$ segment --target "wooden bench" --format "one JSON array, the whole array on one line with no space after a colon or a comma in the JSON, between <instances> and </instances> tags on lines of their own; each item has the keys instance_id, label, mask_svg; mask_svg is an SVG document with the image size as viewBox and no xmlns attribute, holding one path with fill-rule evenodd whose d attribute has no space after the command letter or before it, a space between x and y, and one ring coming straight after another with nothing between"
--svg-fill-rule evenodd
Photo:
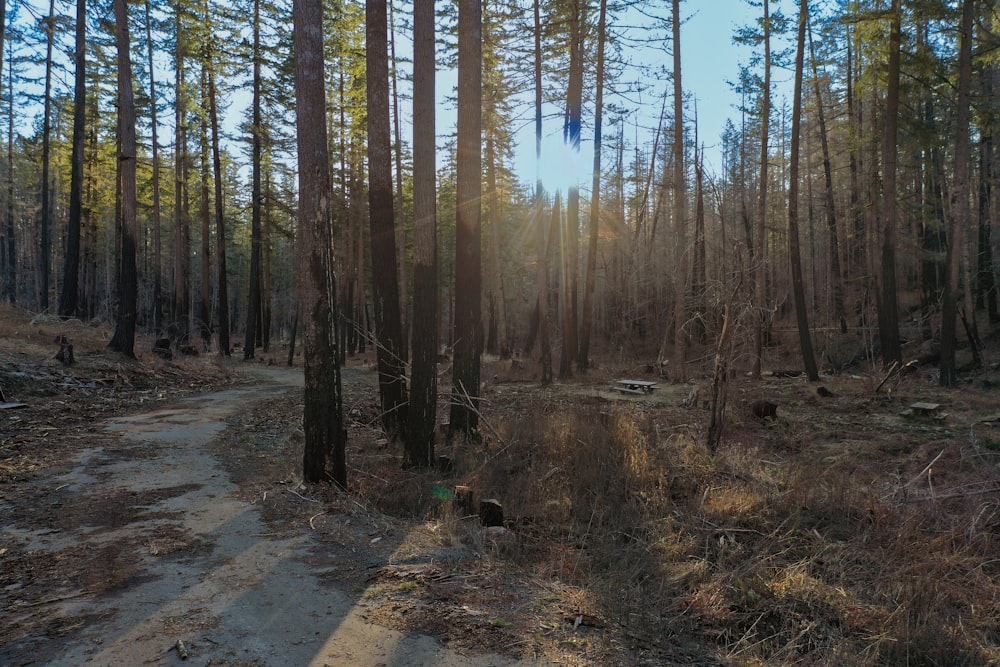
<instances>
[{"instance_id":1,"label":"wooden bench","mask_svg":"<svg viewBox=\"0 0 1000 667\"><path fill-rule=\"evenodd\" d=\"M612 390L627 394L639 395L652 393L658 383L651 381L628 379L616 380L616 384L612 386Z\"/></svg>"}]
</instances>

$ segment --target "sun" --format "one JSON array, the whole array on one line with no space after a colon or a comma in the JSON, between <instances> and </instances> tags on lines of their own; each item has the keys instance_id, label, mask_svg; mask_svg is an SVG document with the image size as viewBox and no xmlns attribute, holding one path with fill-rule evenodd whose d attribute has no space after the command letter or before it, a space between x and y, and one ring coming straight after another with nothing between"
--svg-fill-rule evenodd
<instances>
[{"instance_id":1,"label":"sun","mask_svg":"<svg viewBox=\"0 0 1000 667\"><path fill-rule=\"evenodd\" d=\"M559 134L543 139L541 159L539 167L539 175L545 191L551 194L561 192L564 196L571 187L575 186L579 187L583 185L583 179L587 178L590 168L586 154L582 149L574 151L562 140L562 136Z\"/></svg>"}]
</instances>

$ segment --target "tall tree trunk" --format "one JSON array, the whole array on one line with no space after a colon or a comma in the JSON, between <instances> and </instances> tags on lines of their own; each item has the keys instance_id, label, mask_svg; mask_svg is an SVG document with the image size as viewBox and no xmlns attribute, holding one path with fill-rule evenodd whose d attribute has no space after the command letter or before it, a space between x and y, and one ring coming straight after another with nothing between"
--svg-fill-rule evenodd
<instances>
[{"instance_id":1,"label":"tall tree trunk","mask_svg":"<svg viewBox=\"0 0 1000 667\"><path fill-rule=\"evenodd\" d=\"M702 344L706 342L706 320L708 315L707 286L706 215L704 197L704 179L703 150L699 153L696 146L695 153L695 222L694 247L691 294L697 315L697 319L693 323L695 334L693 338ZM726 248L723 227L723 235L721 247Z\"/></svg>"},{"instance_id":2,"label":"tall tree trunk","mask_svg":"<svg viewBox=\"0 0 1000 667\"><path fill-rule=\"evenodd\" d=\"M482 283L481 230L482 107L482 9L480 0L458 0L458 100L455 264L454 349L452 383L453 387L449 433L449 440L461 433L467 440L478 437L480 390L480 357L482 345L481 287Z\"/></svg>"},{"instance_id":3,"label":"tall tree trunk","mask_svg":"<svg viewBox=\"0 0 1000 667\"><path fill-rule=\"evenodd\" d=\"M883 160L883 231L881 261L882 280L878 312L879 334L883 363L887 367L894 363L900 363L902 359L899 337L898 306L895 253L896 231L898 226L897 183L898 115L899 108L901 21L900 0L892 0L886 100L886 114L882 148Z\"/></svg>"},{"instance_id":4,"label":"tall tree trunk","mask_svg":"<svg viewBox=\"0 0 1000 667\"><path fill-rule=\"evenodd\" d=\"M501 358L510 358L511 348L507 331L506 303L503 279L504 275L500 249L504 246L501 236L501 194L498 187L497 173L500 168L496 137L492 125L486 133L485 144L485 163L488 203L490 265L492 274L492 289L490 293L490 303L491 318L487 349Z\"/></svg>"},{"instance_id":5,"label":"tall tree trunk","mask_svg":"<svg viewBox=\"0 0 1000 667\"><path fill-rule=\"evenodd\" d=\"M353 155L352 172L353 183L351 193L354 216L356 282L355 325L358 353L364 354L369 334L367 317L365 245L364 228L364 189L362 185L363 173L361 150L360 146L352 146Z\"/></svg>"},{"instance_id":6,"label":"tall tree trunk","mask_svg":"<svg viewBox=\"0 0 1000 667\"><path fill-rule=\"evenodd\" d=\"M51 256L52 202L50 166L52 110L52 77L55 22L55 0L50 0L49 14L45 22L45 29L47 42L43 110L41 184L39 227L39 251L37 269L39 284L39 310L43 312L49 308L49 287Z\"/></svg>"},{"instance_id":7,"label":"tall tree trunk","mask_svg":"<svg viewBox=\"0 0 1000 667\"><path fill-rule=\"evenodd\" d=\"M534 198L534 218L536 227L537 277L536 275L538 293L537 300L540 353L541 377L540 381L542 385L552 384L552 365L548 310L549 281L548 262L548 254L546 244L546 227L543 206L543 188L541 175L542 127L542 62L541 41L540 0L533 0L534 36L535 147L536 155L536 182Z\"/></svg>"},{"instance_id":8,"label":"tall tree trunk","mask_svg":"<svg viewBox=\"0 0 1000 667\"><path fill-rule=\"evenodd\" d=\"M759 193L754 247L752 273L752 303L755 310L753 317L752 377L760 380L763 351L765 311L766 307L765 278L767 246L767 206L770 109L770 79L771 59L770 36L770 11L769 0L763 0L763 17L764 71L761 95L761 139Z\"/></svg>"},{"instance_id":9,"label":"tall tree trunk","mask_svg":"<svg viewBox=\"0 0 1000 667\"><path fill-rule=\"evenodd\" d=\"M59 314L63 317L73 317L78 314L79 276L84 170L84 157L86 133L86 0L77 0L76 15L74 61L75 68L74 87L74 102L71 159L70 198L62 290L60 295Z\"/></svg>"},{"instance_id":10,"label":"tall tree trunk","mask_svg":"<svg viewBox=\"0 0 1000 667\"><path fill-rule=\"evenodd\" d=\"M163 329L162 245L160 181L160 162L158 142L158 122L157 99L155 81L154 54L150 14L150 1L145 0L145 16L147 47L147 59L149 71L151 139L152 179L153 252L154 256L153 277L153 327L158 336Z\"/></svg>"},{"instance_id":11,"label":"tall tree trunk","mask_svg":"<svg viewBox=\"0 0 1000 667\"><path fill-rule=\"evenodd\" d=\"M271 231L273 227L272 207L268 205L264 209L265 218L262 225L261 264L259 287L260 295L258 299L260 311L258 337L262 350L266 353L270 351L270 339L272 324L272 271L271 264L272 254ZM269 168L267 175L263 201L268 202L273 201L272 182L272 176ZM344 345L342 343L338 349L343 360Z\"/></svg>"},{"instance_id":12,"label":"tall tree trunk","mask_svg":"<svg viewBox=\"0 0 1000 667\"><path fill-rule=\"evenodd\" d=\"M372 288L383 429L391 439L405 441L406 410L407 406L395 234L390 126L387 15L386 0L366 0L367 109L369 170L369 206L373 275Z\"/></svg>"},{"instance_id":13,"label":"tall tree trunk","mask_svg":"<svg viewBox=\"0 0 1000 667\"><path fill-rule=\"evenodd\" d=\"M96 126L92 123L87 136L85 155L86 166L84 170L85 174L84 212L82 222L82 290L78 301L83 317L92 318L97 312L97 276L98 272L97 261L98 246L96 217L94 212L96 208L95 203L98 197L97 179L99 146L99 138ZM88 100L88 117L95 118L99 115L99 95L91 94Z\"/></svg>"},{"instance_id":14,"label":"tall tree trunk","mask_svg":"<svg viewBox=\"0 0 1000 667\"><path fill-rule=\"evenodd\" d=\"M600 225L600 204L603 98L607 12L607 0L600 0L597 34L597 57L595 89L594 147L588 246L585 283L577 364L579 370L585 372L589 367L590 341L593 327L594 295L596 287L597 254Z\"/></svg>"},{"instance_id":15,"label":"tall tree trunk","mask_svg":"<svg viewBox=\"0 0 1000 667\"><path fill-rule=\"evenodd\" d=\"M3 295L13 301L9 293L8 284L13 266L10 262L12 260L8 249L13 247L14 240L12 226L12 219L11 212L6 206L1 209L3 217L0 221L0 272L2 272L3 288ZM6 22L6 0L0 0L0 89L2 89L5 40ZM8 146L8 152L12 153L12 141ZM13 103L10 107L12 115ZM13 100L13 94L9 98Z\"/></svg>"},{"instance_id":16,"label":"tall tree trunk","mask_svg":"<svg viewBox=\"0 0 1000 667\"><path fill-rule=\"evenodd\" d=\"M110 348L131 357L135 357L134 348L137 312L138 281L136 261L137 216L136 169L136 130L127 0L113 0L118 72L118 131L119 145L118 166L120 194L121 264L118 276L118 310L115 332L109 344Z\"/></svg>"},{"instance_id":17,"label":"tall tree trunk","mask_svg":"<svg viewBox=\"0 0 1000 667\"><path fill-rule=\"evenodd\" d=\"M6 193L4 208L6 221L5 226L7 242L6 249L7 256L6 271L4 278L4 289L6 297L11 304L16 303L17 297L17 261L14 212L15 184L14 175L14 104L8 104L7 150L7 170ZM8 88L9 99L13 101L13 83L14 79L12 49L8 42L8 54L7 63L9 71Z\"/></svg>"},{"instance_id":18,"label":"tall tree trunk","mask_svg":"<svg viewBox=\"0 0 1000 667\"><path fill-rule=\"evenodd\" d=\"M400 358L405 366L408 359L408 335L409 331L407 305L409 301L409 292L407 282L407 232L404 220L403 165L402 143L400 117L400 97L398 93L398 72L395 48L395 30L392 0L389 0L389 20L388 25L389 35L393 120L393 149L395 172L395 223L399 286L398 286L400 321Z\"/></svg>"},{"instance_id":19,"label":"tall tree trunk","mask_svg":"<svg viewBox=\"0 0 1000 667\"><path fill-rule=\"evenodd\" d=\"M567 212L564 239L566 251L565 261L566 267L563 339L564 343L563 357L568 361L560 366L560 378L564 379L572 374L572 363L578 360L578 282L580 219L580 204L579 183L574 179L569 186L567 194ZM564 139L569 146L575 161L580 149L582 124L583 62L584 36L587 6L583 0L572 0L570 24L570 54L568 82L566 121L564 127Z\"/></svg>"},{"instance_id":20,"label":"tall tree trunk","mask_svg":"<svg viewBox=\"0 0 1000 667\"><path fill-rule=\"evenodd\" d=\"M685 169L683 95L681 61L679 0L672 0L673 89L674 107L674 118L672 155L673 165L673 221L675 246L674 255L674 265L676 269L674 280L674 291L673 366L676 370L675 379L681 382L686 380L685 368L689 335L686 327L687 315L687 284L688 272ZM661 364L666 358L662 349L659 356Z\"/></svg>"},{"instance_id":21,"label":"tall tree trunk","mask_svg":"<svg viewBox=\"0 0 1000 667\"><path fill-rule=\"evenodd\" d=\"M995 196L997 172L994 133L995 123L984 123L980 130L980 169L977 280L976 309L986 309L989 324L1000 322L1000 298L994 266L992 216L996 208ZM1000 69L994 63L986 64L980 77L982 93L985 103L992 113L996 113L998 102L998 93L997 86Z\"/></svg>"},{"instance_id":22,"label":"tall tree trunk","mask_svg":"<svg viewBox=\"0 0 1000 667\"><path fill-rule=\"evenodd\" d=\"M953 203L949 227L947 251L947 272L942 305L941 356L939 367L941 386L954 386L958 380L955 358L957 308L961 286L959 282L961 253L970 216L970 180L969 176L970 146L969 130L970 122L970 95L972 72L972 51L974 0L963 0L959 37L955 162L952 195Z\"/></svg>"},{"instance_id":23,"label":"tall tree trunk","mask_svg":"<svg viewBox=\"0 0 1000 667\"><path fill-rule=\"evenodd\" d=\"M860 126L858 105L855 104L854 87L854 78L853 35L848 27L846 55L846 98L849 147L849 213L848 222L850 229L848 237L851 241L848 248L849 267L847 272L848 280L866 275L865 257L866 253L864 216L861 201L860 168L859 162L860 144ZM859 298L859 312L861 307Z\"/></svg>"},{"instance_id":24,"label":"tall tree trunk","mask_svg":"<svg viewBox=\"0 0 1000 667\"><path fill-rule=\"evenodd\" d=\"M217 91L215 83L214 63L210 60L205 64L209 67L208 74L209 96L214 184L214 199L218 280L218 336L219 354L226 356L231 356L226 253L226 242L222 170L220 147L220 133L217 106Z\"/></svg>"},{"instance_id":25,"label":"tall tree trunk","mask_svg":"<svg viewBox=\"0 0 1000 667\"><path fill-rule=\"evenodd\" d=\"M807 25L809 37L810 55L821 145L824 174L825 195L824 206L826 217L830 250L830 276L835 317L839 322L841 333L847 334L847 323L845 310L836 213L831 160L818 69L812 37L811 26Z\"/></svg>"},{"instance_id":26,"label":"tall tree trunk","mask_svg":"<svg viewBox=\"0 0 1000 667\"><path fill-rule=\"evenodd\" d=\"M819 381L819 376L808 324L808 313L803 282L800 251L798 198L799 194L799 158L802 106L802 91L806 30L809 19L808 10L808 0L800 0L800 6L796 52L790 154L788 205L788 237L791 278L801 352L807 377L811 381Z\"/></svg>"},{"instance_id":27,"label":"tall tree trunk","mask_svg":"<svg viewBox=\"0 0 1000 667\"><path fill-rule=\"evenodd\" d=\"M435 159L435 29L434 0L415 0L413 10L413 149L414 243L413 312L422 316L413 318L412 343L412 373L406 449L408 463L422 467L433 464L436 419L438 334L438 300Z\"/></svg>"},{"instance_id":28,"label":"tall tree trunk","mask_svg":"<svg viewBox=\"0 0 1000 667\"><path fill-rule=\"evenodd\" d=\"M190 230L187 214L188 210L187 197L187 123L186 114L187 102L185 73L187 42L183 37L181 0L175 3L174 31L177 42L175 48L175 119L174 138L175 142L174 157L174 271L172 322L178 340L184 344L189 344L191 310L190 297Z\"/></svg>"},{"instance_id":29,"label":"tall tree trunk","mask_svg":"<svg viewBox=\"0 0 1000 667\"><path fill-rule=\"evenodd\" d=\"M260 0L254 0L253 29L253 89L251 131L252 170L251 201L251 251L246 329L244 343L244 360L254 359L259 332L258 326L261 315L261 297L262 195L261 177L262 141L263 127L261 113L261 62L260 39Z\"/></svg>"},{"instance_id":30,"label":"tall tree trunk","mask_svg":"<svg viewBox=\"0 0 1000 667\"><path fill-rule=\"evenodd\" d=\"M326 124L326 105L323 51L323 9L321 0L293 0L293 37L295 52L295 82L299 188L298 233L297 253L299 302L305 325L304 353L305 375L303 426L305 438L303 461L303 478L309 482L332 481L345 489L347 485L345 452L346 432L343 426L341 375L335 352L338 346L335 317L336 310L330 214L331 186Z\"/></svg>"},{"instance_id":31,"label":"tall tree trunk","mask_svg":"<svg viewBox=\"0 0 1000 667\"><path fill-rule=\"evenodd\" d=\"M202 114L200 125L200 201L199 214L201 225L200 284L199 324L204 350L209 351L211 343L210 236L210 226L211 222L210 205L209 161L210 149L207 114ZM201 88L202 108L206 110L209 103L207 69L208 57L204 56L202 64L200 84Z\"/></svg>"},{"instance_id":32,"label":"tall tree trunk","mask_svg":"<svg viewBox=\"0 0 1000 667\"><path fill-rule=\"evenodd\" d=\"M978 227L977 278L976 309L986 308L989 323L993 323L1000 320L1000 312L998 312L998 292L996 279L993 268L992 231L991 213L993 209L993 188L995 151L992 130L981 129L980 152L980 199Z\"/></svg>"}]
</instances>

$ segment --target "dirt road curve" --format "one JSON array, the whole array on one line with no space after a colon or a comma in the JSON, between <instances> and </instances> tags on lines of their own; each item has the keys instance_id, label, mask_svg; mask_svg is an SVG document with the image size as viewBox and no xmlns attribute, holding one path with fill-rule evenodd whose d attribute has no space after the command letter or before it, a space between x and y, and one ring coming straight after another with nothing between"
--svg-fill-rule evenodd
<instances>
[{"instance_id":1,"label":"dirt road curve","mask_svg":"<svg viewBox=\"0 0 1000 667\"><path fill-rule=\"evenodd\" d=\"M94 554L94 586L54 589L51 599L21 606L4 622L32 628L43 614L49 629L62 618L61 633L26 634L11 645L0 646L0 665L181 665L180 640L188 655L188 665L264 665L439 666L528 664L493 655L463 656L429 637L398 632L366 621L364 604L317 578L321 573L302 562L311 538L307 533L277 533L261 518L258 506L237 498L237 489L206 445L226 429L226 419L243 405L273 392L276 384L301 383L301 374L274 370L259 386L191 397L169 407L108 422L108 443L80 450L69 468L48 483L56 485L61 497L92 504L92 517L74 525L34 529L4 526L5 538L18 540L34 552L66 553L81 549ZM129 499L114 512L114 499Z\"/></svg>"}]
</instances>

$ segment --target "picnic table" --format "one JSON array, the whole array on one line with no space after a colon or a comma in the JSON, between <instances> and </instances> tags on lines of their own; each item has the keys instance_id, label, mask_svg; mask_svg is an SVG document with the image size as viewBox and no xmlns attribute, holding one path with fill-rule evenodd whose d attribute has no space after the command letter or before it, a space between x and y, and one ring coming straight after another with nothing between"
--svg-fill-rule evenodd
<instances>
[{"instance_id":1,"label":"picnic table","mask_svg":"<svg viewBox=\"0 0 1000 667\"><path fill-rule=\"evenodd\" d=\"M947 414L939 412L940 404L925 402L915 402L900 413L904 417L918 417L929 418L938 421L942 421L947 418Z\"/></svg>"},{"instance_id":2,"label":"picnic table","mask_svg":"<svg viewBox=\"0 0 1000 667\"><path fill-rule=\"evenodd\" d=\"M620 379L612 386L612 390L622 393L639 395L652 393L657 385L657 383L653 381L630 379Z\"/></svg>"}]
</instances>

